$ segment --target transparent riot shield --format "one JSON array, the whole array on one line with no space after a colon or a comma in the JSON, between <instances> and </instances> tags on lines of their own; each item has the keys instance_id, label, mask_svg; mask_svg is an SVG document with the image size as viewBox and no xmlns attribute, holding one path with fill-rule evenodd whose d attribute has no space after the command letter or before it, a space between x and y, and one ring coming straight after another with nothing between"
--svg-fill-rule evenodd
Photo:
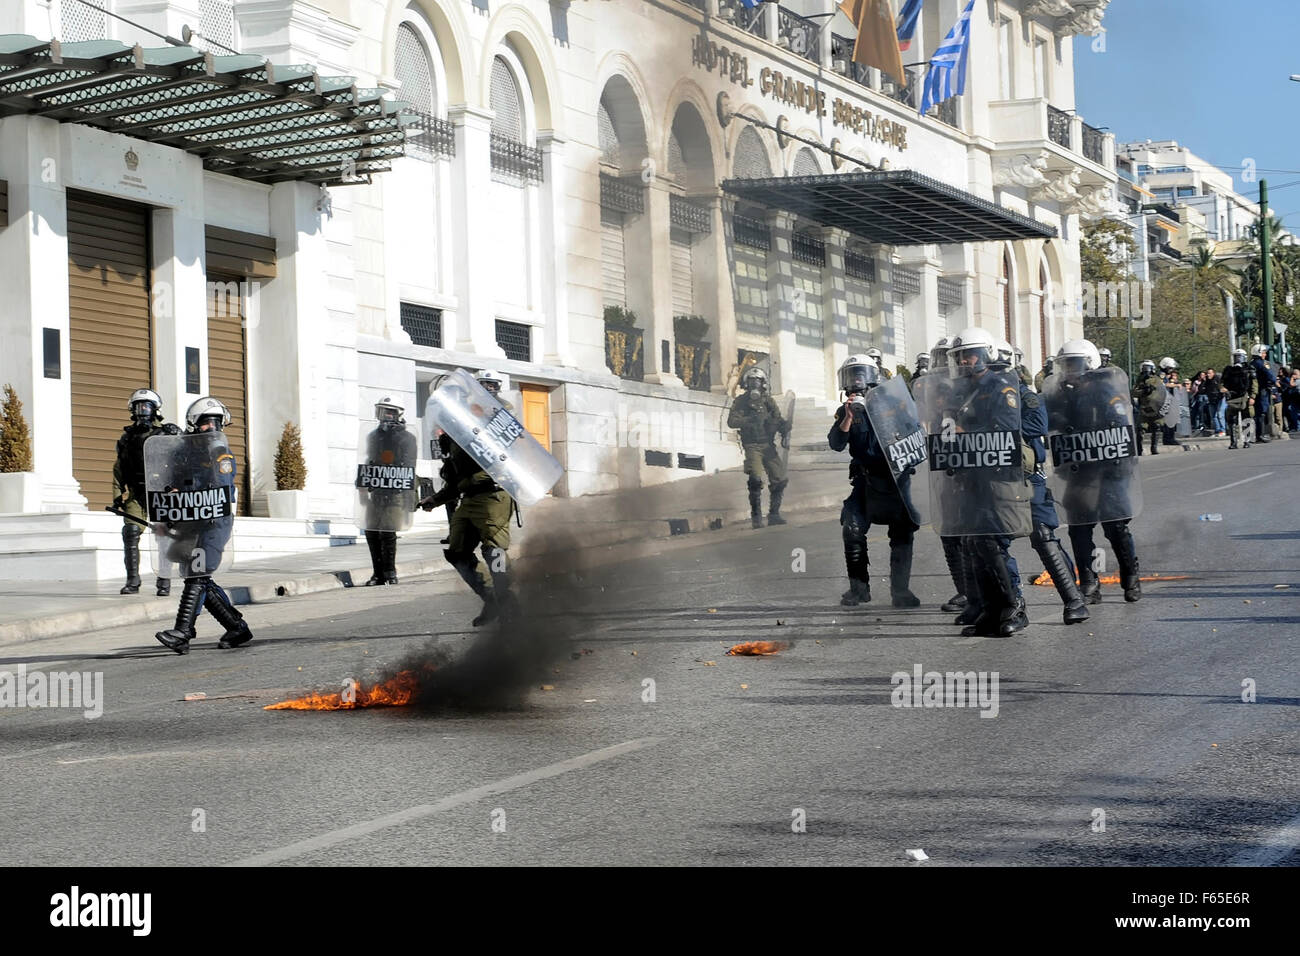
<instances>
[{"instance_id":1,"label":"transparent riot shield","mask_svg":"<svg viewBox=\"0 0 1300 956\"><path fill-rule=\"evenodd\" d=\"M522 506L535 504L550 490L563 474L563 468L509 412L471 376L462 369L457 369L444 378L429 398L429 408L438 427L478 463L490 477Z\"/></svg>"},{"instance_id":2,"label":"transparent riot shield","mask_svg":"<svg viewBox=\"0 0 1300 956\"><path fill-rule=\"evenodd\" d=\"M154 532L151 559L159 576L188 578L211 575L219 568L233 565L234 550L231 541L237 499L235 459L222 432L213 431L184 435L158 435L146 440L144 451L148 519Z\"/></svg>"},{"instance_id":3,"label":"transparent riot shield","mask_svg":"<svg viewBox=\"0 0 1300 956\"><path fill-rule=\"evenodd\" d=\"M928 451L926 436L914 399L900 375L866 391L865 410L875 435L883 450L899 492L917 526L930 523Z\"/></svg>"},{"instance_id":4,"label":"transparent riot shield","mask_svg":"<svg viewBox=\"0 0 1300 956\"><path fill-rule=\"evenodd\" d=\"M1163 381L1153 377L1145 379L1139 379L1133 390L1136 400L1138 417L1147 422L1154 419L1162 422L1172 406L1168 390Z\"/></svg>"},{"instance_id":5,"label":"transparent riot shield","mask_svg":"<svg viewBox=\"0 0 1300 956\"><path fill-rule=\"evenodd\" d=\"M1049 482L1066 525L1087 525L1134 517L1141 512L1142 496L1138 452L1139 441L1126 376L1117 368L1100 368L1075 376L1055 375L1044 388L1043 396L1047 412L1049 457L1052 469Z\"/></svg>"},{"instance_id":6,"label":"transparent riot shield","mask_svg":"<svg viewBox=\"0 0 1300 956\"><path fill-rule=\"evenodd\" d=\"M933 526L941 536L1027 536L1031 529L1030 505L1032 490L1025 467L1025 448L1021 441L1019 383L1015 372L989 370L978 376L963 376L946 379L949 388L923 386L915 397L920 420L927 433ZM927 375L920 380L939 379L939 375Z\"/></svg>"},{"instance_id":7,"label":"transparent riot shield","mask_svg":"<svg viewBox=\"0 0 1300 956\"><path fill-rule=\"evenodd\" d=\"M1163 416L1163 424L1168 427L1177 427L1181 419L1181 409L1180 400L1185 400L1186 392L1180 387L1167 388L1166 403L1162 406Z\"/></svg>"},{"instance_id":8,"label":"transparent riot shield","mask_svg":"<svg viewBox=\"0 0 1300 956\"><path fill-rule=\"evenodd\" d=\"M783 399L778 399L778 407L782 409L783 420L787 429L784 435L773 435L773 441L782 463L783 468L788 465L796 400L794 391L787 391Z\"/></svg>"},{"instance_id":9,"label":"transparent riot shield","mask_svg":"<svg viewBox=\"0 0 1300 956\"><path fill-rule=\"evenodd\" d=\"M404 424L381 425L375 421L362 424L357 444L358 462L354 483L356 494L355 522L364 531L395 532L408 530L412 526L419 490L416 469L418 454L418 439Z\"/></svg>"}]
</instances>

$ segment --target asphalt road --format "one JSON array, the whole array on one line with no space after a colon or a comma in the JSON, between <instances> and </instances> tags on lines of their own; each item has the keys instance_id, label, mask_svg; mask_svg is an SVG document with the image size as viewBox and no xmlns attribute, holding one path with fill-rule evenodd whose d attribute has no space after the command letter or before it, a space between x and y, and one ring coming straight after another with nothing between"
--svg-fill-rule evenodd
<instances>
[{"instance_id":1,"label":"asphalt road","mask_svg":"<svg viewBox=\"0 0 1300 956\"><path fill-rule=\"evenodd\" d=\"M837 514L804 517L783 528L731 529L585 555L587 568L529 567L532 618L505 649L467 623L478 603L448 574L383 589L338 591L244 609L258 639L246 649L217 650L215 622L205 617L191 655L174 656L137 627L7 647L0 668L103 672L103 716L87 720L80 709L0 708L0 828L11 865L186 864L907 864L905 850L924 849L932 865L1045 864L1296 864L1300 819L1300 761L1295 744L1300 687L1300 509L1293 494L1300 444L1282 441L1246 451L1144 457L1146 511L1134 524L1143 571L1182 579L1145 583L1143 601L1129 606L1113 584L1087 624L1065 628L1054 589L1026 586L1033 627L1010 639L963 639L937 606L951 592L937 538L926 528L918 539L915 587L925 606L907 611L888 608L886 579L875 577L876 604L845 610ZM365 681L430 643L460 662L439 666L437 693L457 706L429 712L408 708L320 713L264 711L263 706L308 689L337 689L349 676ZM891 707L892 673L997 671L996 717L977 707ZM794 642L774 658L726 657L727 646L751 638ZM1027 579L1041 569L1026 540L1015 546ZM873 569L888 571L884 536L872 534ZM1255 702L1243 702L1243 681L1254 681ZM1221 512L1223 522L1196 521L1199 512Z\"/></svg>"}]
</instances>

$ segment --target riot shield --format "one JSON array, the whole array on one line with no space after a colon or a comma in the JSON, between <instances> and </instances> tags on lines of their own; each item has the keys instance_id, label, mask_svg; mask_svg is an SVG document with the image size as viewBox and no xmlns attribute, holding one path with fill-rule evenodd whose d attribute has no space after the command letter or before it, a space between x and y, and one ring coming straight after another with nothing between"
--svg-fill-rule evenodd
<instances>
[{"instance_id":1,"label":"riot shield","mask_svg":"<svg viewBox=\"0 0 1300 956\"><path fill-rule=\"evenodd\" d=\"M362 425L357 444L358 464L354 482L356 493L355 523L363 531L396 532L408 530L412 526L419 492L415 469L419 451L416 436L403 424L384 426L368 421Z\"/></svg>"},{"instance_id":2,"label":"riot shield","mask_svg":"<svg viewBox=\"0 0 1300 956\"><path fill-rule=\"evenodd\" d=\"M784 436L773 436L773 441L778 452L783 467L787 467L789 458L794 414L796 401L796 397L793 391L787 391L783 399L778 400L778 406L782 409L783 419L788 430Z\"/></svg>"},{"instance_id":3,"label":"riot shield","mask_svg":"<svg viewBox=\"0 0 1300 956\"><path fill-rule=\"evenodd\" d=\"M1087 525L1134 517L1141 512L1142 498L1138 452L1138 436L1125 375L1118 369L1109 367L1088 371L1076 376L1055 375L1043 393L1048 419L1049 456L1052 467L1050 485L1067 525Z\"/></svg>"},{"instance_id":4,"label":"riot shield","mask_svg":"<svg viewBox=\"0 0 1300 956\"><path fill-rule=\"evenodd\" d=\"M430 396L429 407L438 426L483 468L488 475L522 506L534 504L550 490L563 474L563 468L512 415L471 376L461 368L446 376Z\"/></svg>"},{"instance_id":5,"label":"riot shield","mask_svg":"<svg viewBox=\"0 0 1300 956\"><path fill-rule=\"evenodd\" d=\"M942 536L1027 536L1031 529L1030 503L1033 492L1024 469L1025 453L1020 433L1019 380L1014 372L989 370L979 376L947 378L950 388L924 387L916 394L918 415L926 431L934 529ZM941 378L927 375L922 380Z\"/></svg>"},{"instance_id":6,"label":"riot shield","mask_svg":"<svg viewBox=\"0 0 1300 956\"><path fill-rule=\"evenodd\" d=\"M926 433L921 423L916 404L903 378L895 377L869 390L865 396L866 414L878 441L883 449L896 485L917 526L929 523L929 483Z\"/></svg>"},{"instance_id":7,"label":"riot shield","mask_svg":"<svg viewBox=\"0 0 1300 956\"><path fill-rule=\"evenodd\" d=\"M1168 427L1177 427L1181 418L1181 411L1180 398L1185 401L1186 391L1180 385L1166 390L1166 402L1162 406L1163 424Z\"/></svg>"},{"instance_id":8,"label":"riot shield","mask_svg":"<svg viewBox=\"0 0 1300 956\"><path fill-rule=\"evenodd\" d=\"M147 510L153 531L154 566L159 576L188 578L211 575L221 566L228 567L233 563L232 533L237 500L235 459L222 432L211 431L184 435L159 435L149 438L144 445Z\"/></svg>"},{"instance_id":9,"label":"riot shield","mask_svg":"<svg viewBox=\"0 0 1300 956\"><path fill-rule=\"evenodd\" d=\"M1137 399L1138 416L1148 422L1154 419L1162 422L1169 411L1171 403L1167 387L1162 380L1153 380L1149 378L1140 380L1135 388ZM1148 394L1147 388L1152 389Z\"/></svg>"}]
</instances>

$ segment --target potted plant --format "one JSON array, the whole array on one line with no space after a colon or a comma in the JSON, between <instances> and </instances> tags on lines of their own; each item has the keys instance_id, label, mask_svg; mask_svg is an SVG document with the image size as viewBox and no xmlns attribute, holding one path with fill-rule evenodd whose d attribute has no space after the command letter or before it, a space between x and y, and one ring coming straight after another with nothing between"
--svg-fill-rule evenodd
<instances>
[{"instance_id":1,"label":"potted plant","mask_svg":"<svg viewBox=\"0 0 1300 956\"><path fill-rule=\"evenodd\" d=\"M34 473L30 431L23 413L23 407L12 385L5 385L3 406L0 410L0 513L37 513L41 510L42 489L39 477Z\"/></svg>"},{"instance_id":2,"label":"potted plant","mask_svg":"<svg viewBox=\"0 0 1300 956\"><path fill-rule=\"evenodd\" d=\"M709 361L711 349L706 339L709 328L707 320L700 315L676 315L674 319L674 330L676 341L676 373L690 389L708 390L710 386Z\"/></svg>"},{"instance_id":3,"label":"potted plant","mask_svg":"<svg viewBox=\"0 0 1300 956\"><path fill-rule=\"evenodd\" d=\"M643 373L643 362L642 353L643 333L636 325L637 317L635 313L617 305L609 305L604 308L606 365L614 374L626 379L641 380Z\"/></svg>"},{"instance_id":4,"label":"potted plant","mask_svg":"<svg viewBox=\"0 0 1300 956\"><path fill-rule=\"evenodd\" d=\"M300 430L293 422L286 422L279 441L274 461L274 471L276 490L268 493L268 510L271 518L305 520L307 516L307 494L305 490L307 471L302 450Z\"/></svg>"}]
</instances>

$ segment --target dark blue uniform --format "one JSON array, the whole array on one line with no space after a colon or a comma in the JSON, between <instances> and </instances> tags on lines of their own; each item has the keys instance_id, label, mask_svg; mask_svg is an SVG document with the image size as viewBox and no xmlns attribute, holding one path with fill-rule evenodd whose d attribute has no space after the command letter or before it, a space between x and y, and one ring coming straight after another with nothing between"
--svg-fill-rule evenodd
<instances>
[{"instance_id":1,"label":"dark blue uniform","mask_svg":"<svg viewBox=\"0 0 1300 956\"><path fill-rule=\"evenodd\" d=\"M1249 364L1255 376L1258 387L1258 392L1255 402L1255 425L1256 441L1267 441L1271 432L1271 411L1272 391L1277 385L1276 377L1269 363L1261 356L1256 355Z\"/></svg>"}]
</instances>

